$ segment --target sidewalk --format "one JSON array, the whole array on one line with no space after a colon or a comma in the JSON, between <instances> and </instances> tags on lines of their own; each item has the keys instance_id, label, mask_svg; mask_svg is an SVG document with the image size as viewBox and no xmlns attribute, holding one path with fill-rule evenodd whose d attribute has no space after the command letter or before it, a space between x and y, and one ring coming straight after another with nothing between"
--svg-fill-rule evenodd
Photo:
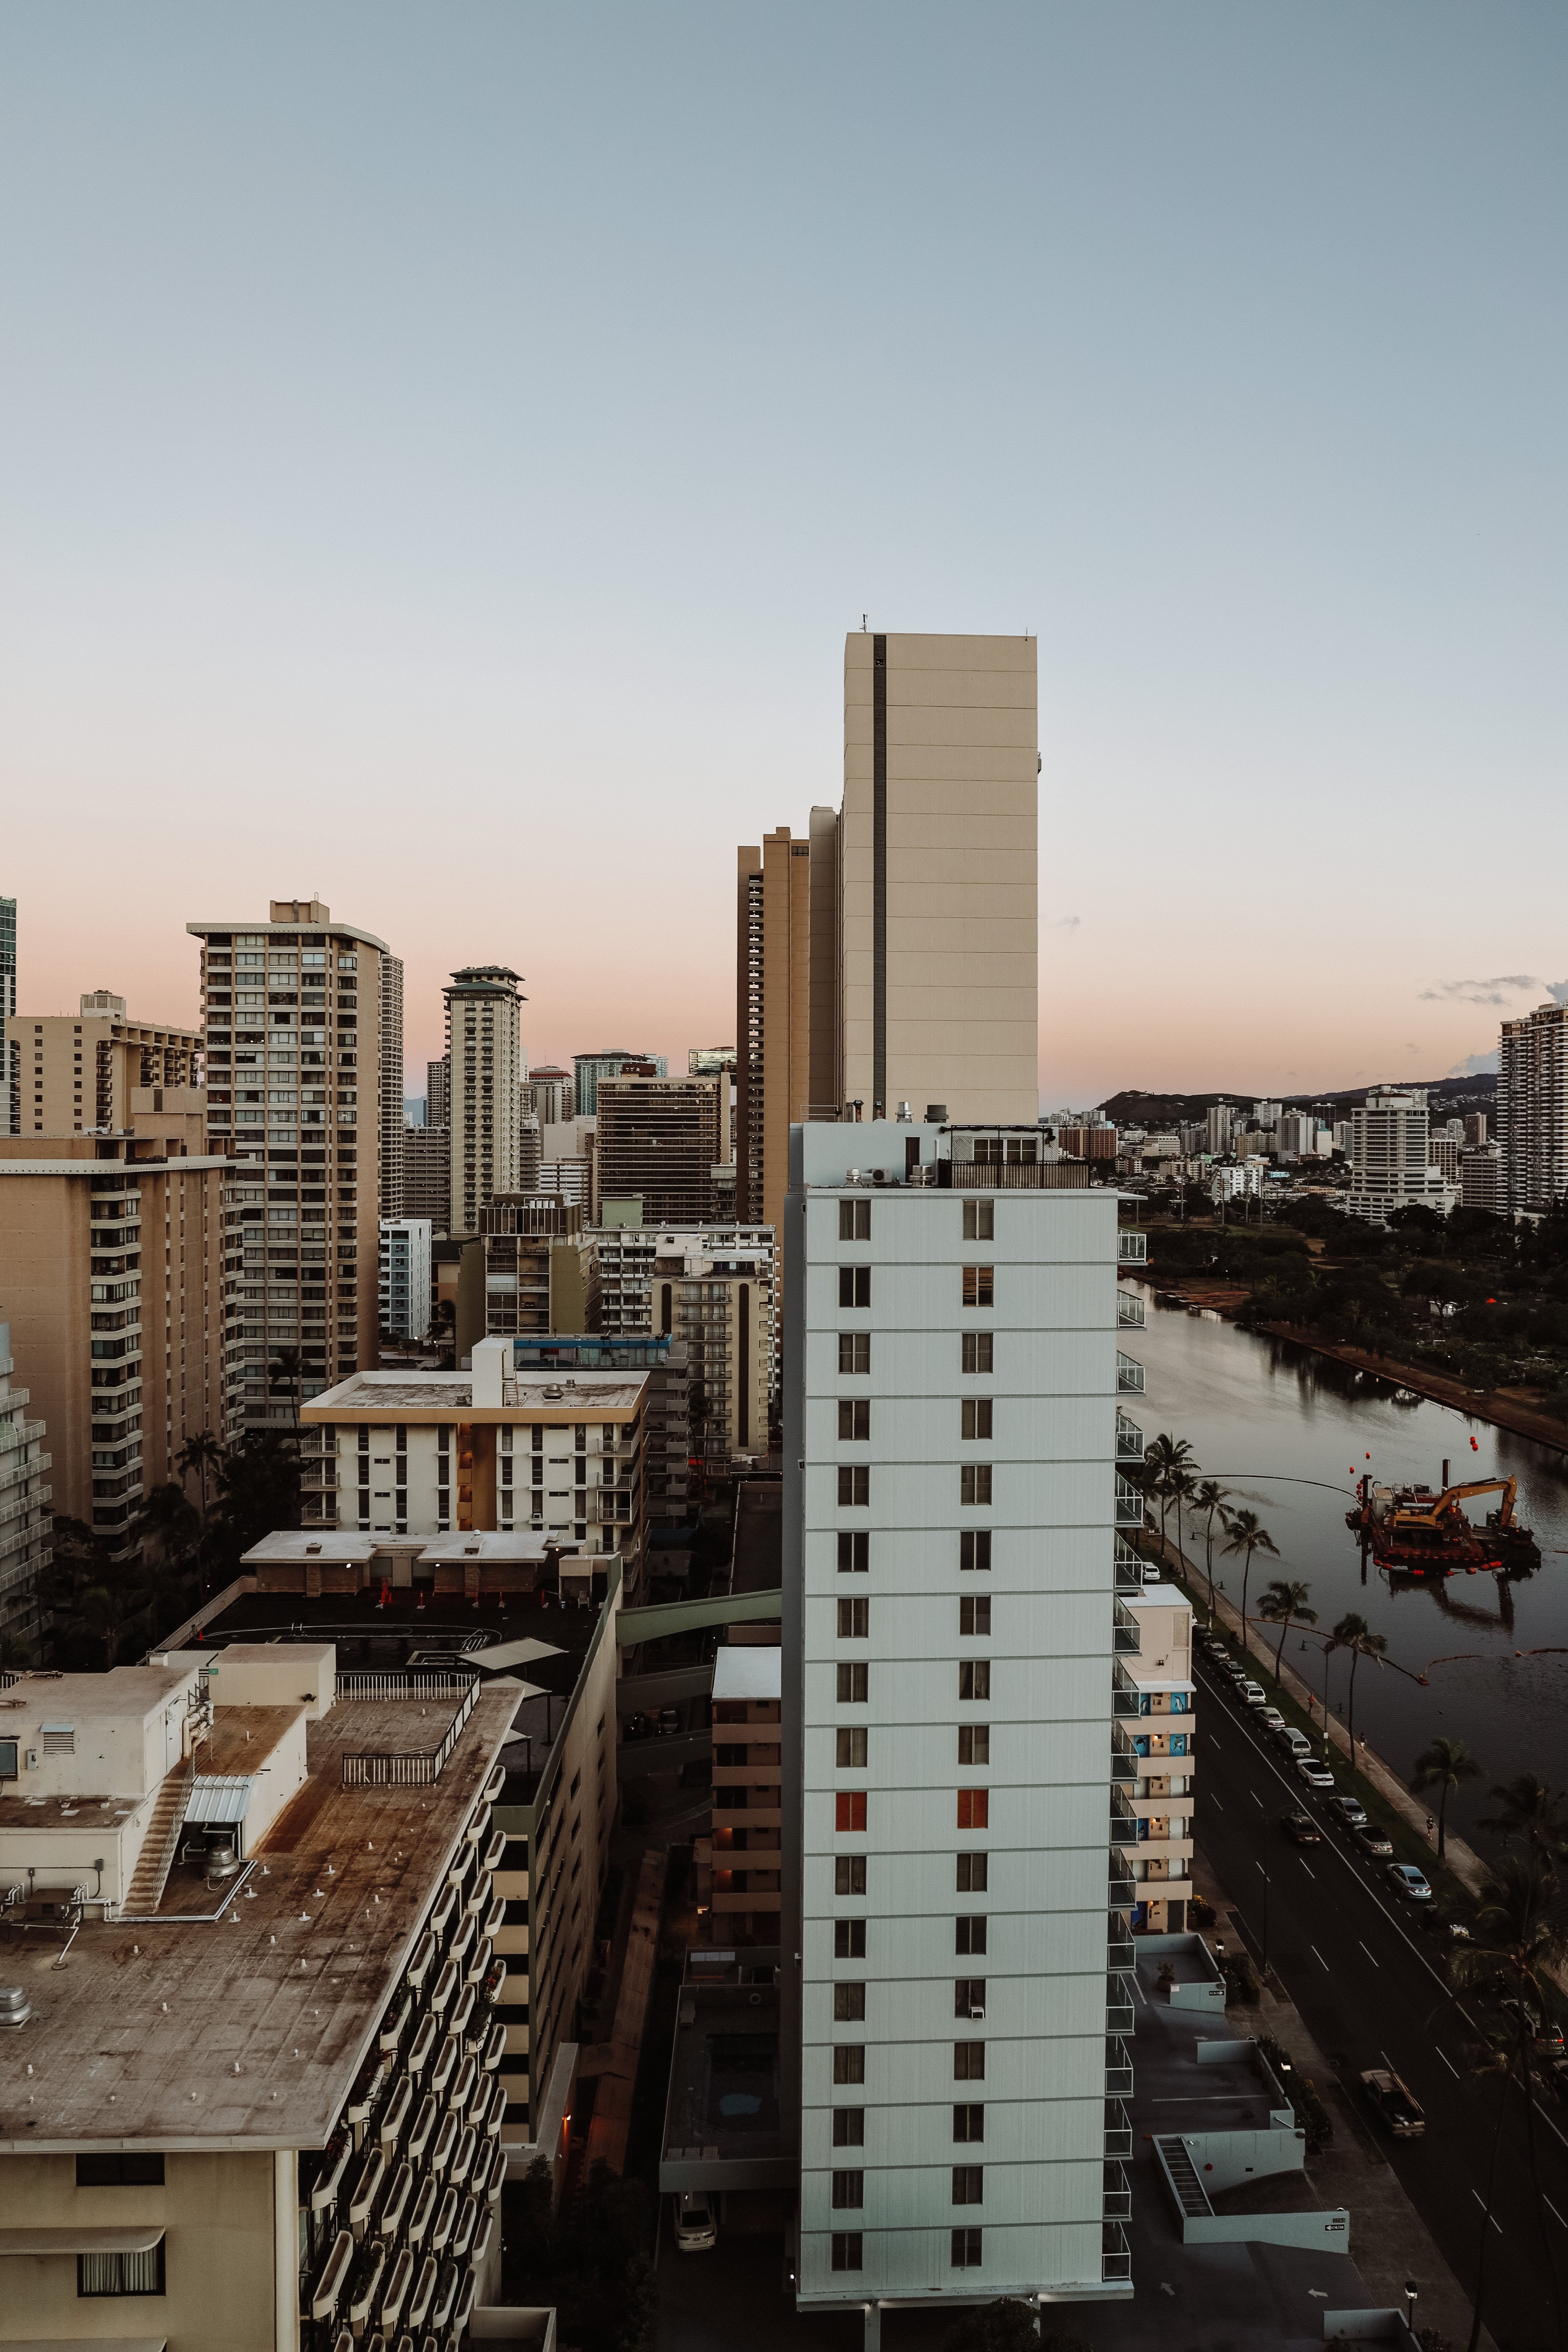
<instances>
[{"instance_id":1,"label":"sidewalk","mask_svg":"<svg viewBox=\"0 0 1568 2352\"><path fill-rule=\"evenodd\" d=\"M1403 2308L1405 2279L1419 2281L1421 2326L1434 2327L1455 2347L1468 2344L1471 2304L1379 2147L1341 2087L1334 2070L1271 1973L1257 2008L1232 2003L1226 2015L1236 2030L1273 2034L1333 2117L1333 2137L1327 2148L1308 2161L1307 2179L1322 2206L1342 2206L1351 2211L1351 2258L1377 2305ZM1200 1849L1194 1855L1194 1879L1199 1893L1215 1911L1215 1927L1205 1934L1224 1940L1230 1949L1251 1948L1248 1937ZM1492 2337L1483 2327L1480 2338L1482 2352L1497 2352Z\"/></svg>"}]
</instances>

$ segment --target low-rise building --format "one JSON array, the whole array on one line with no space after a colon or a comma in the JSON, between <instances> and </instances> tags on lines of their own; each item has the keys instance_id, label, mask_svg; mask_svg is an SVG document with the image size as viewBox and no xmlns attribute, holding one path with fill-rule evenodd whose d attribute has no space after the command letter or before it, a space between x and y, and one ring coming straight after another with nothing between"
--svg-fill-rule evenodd
<instances>
[{"instance_id":1,"label":"low-rise building","mask_svg":"<svg viewBox=\"0 0 1568 2352\"><path fill-rule=\"evenodd\" d=\"M1133 1932L1184 1931L1191 1893L1196 1750L1191 1606L1178 1587L1146 1583L1141 1592L1126 1594L1126 1606L1139 1627L1139 1646L1122 1661L1139 1693L1137 1719L1129 1726L1117 1725L1112 1776L1130 1786L1138 1841L1131 1857L1137 1896L1132 1914ZM1131 1755L1124 1744L1130 1732Z\"/></svg>"},{"instance_id":2,"label":"low-rise building","mask_svg":"<svg viewBox=\"0 0 1568 2352\"><path fill-rule=\"evenodd\" d=\"M615 1334L599 1331L517 1339L513 1344L513 1360L518 1372L557 1378L569 1371L630 1372L646 1377L648 1384L643 1412L643 1475L648 1528L668 1530L688 1524L689 1477L689 1351L686 1342L671 1335Z\"/></svg>"},{"instance_id":3,"label":"low-rise building","mask_svg":"<svg viewBox=\"0 0 1568 2352\"><path fill-rule=\"evenodd\" d=\"M426 1217L411 1215L381 1221L379 1283L380 1317L383 1330L391 1336L407 1339L425 1339L431 1326L431 1221Z\"/></svg>"},{"instance_id":4,"label":"low-rise building","mask_svg":"<svg viewBox=\"0 0 1568 2352\"><path fill-rule=\"evenodd\" d=\"M1461 1153L1458 1171L1460 1205L1496 1214L1507 1213L1506 1171L1500 1146L1483 1141L1476 1145L1466 1145Z\"/></svg>"},{"instance_id":5,"label":"low-rise building","mask_svg":"<svg viewBox=\"0 0 1568 2352\"><path fill-rule=\"evenodd\" d=\"M782 1898L782 1654L775 1631L758 1642L739 1639L733 1629L716 1654L712 1689L713 1786L707 1925L708 1940L716 1945L778 1944ZM699 1852L699 1903L702 1903L702 1854Z\"/></svg>"}]
</instances>

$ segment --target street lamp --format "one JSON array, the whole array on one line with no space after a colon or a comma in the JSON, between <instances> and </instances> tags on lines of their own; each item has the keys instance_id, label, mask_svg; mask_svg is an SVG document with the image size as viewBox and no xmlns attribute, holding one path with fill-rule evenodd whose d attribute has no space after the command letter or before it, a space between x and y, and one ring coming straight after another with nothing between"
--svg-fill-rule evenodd
<instances>
[{"instance_id":1,"label":"street lamp","mask_svg":"<svg viewBox=\"0 0 1568 2352\"><path fill-rule=\"evenodd\" d=\"M1414 2336L1414 2308L1419 2294L1415 2281L1407 2279L1405 2284L1405 2294L1407 2302L1406 2323L1409 2333Z\"/></svg>"}]
</instances>

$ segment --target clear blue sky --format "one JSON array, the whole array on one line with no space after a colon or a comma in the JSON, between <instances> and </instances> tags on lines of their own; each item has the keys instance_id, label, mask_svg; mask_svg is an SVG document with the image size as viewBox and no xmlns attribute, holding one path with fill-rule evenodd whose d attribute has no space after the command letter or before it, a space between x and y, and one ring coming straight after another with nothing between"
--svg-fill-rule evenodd
<instances>
[{"instance_id":1,"label":"clear blue sky","mask_svg":"<svg viewBox=\"0 0 1568 2352\"><path fill-rule=\"evenodd\" d=\"M638 7L172 5L0 7L2 890L21 899L24 1010L120 984L152 1015L191 1011L195 964L183 923L312 887L406 956L410 1061L438 1049L438 977L455 962L502 955L528 975L531 1054L732 1040L733 845L839 794L841 634L851 625L1038 632L1042 698L1042 1084L1050 1103L1131 1084L1300 1088L1452 1066L1568 971L1563 909L1568 16L1558 5Z\"/></svg>"}]
</instances>

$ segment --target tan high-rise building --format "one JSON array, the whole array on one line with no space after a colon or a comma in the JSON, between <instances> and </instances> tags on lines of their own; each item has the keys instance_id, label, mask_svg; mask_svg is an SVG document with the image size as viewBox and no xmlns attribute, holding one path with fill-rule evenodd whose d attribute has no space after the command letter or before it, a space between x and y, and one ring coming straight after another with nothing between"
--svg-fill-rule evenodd
<instances>
[{"instance_id":1,"label":"tan high-rise building","mask_svg":"<svg viewBox=\"0 0 1568 2352\"><path fill-rule=\"evenodd\" d=\"M810 845L782 827L765 836L760 847L742 846L738 852L737 913L736 1217L779 1224L786 1188L789 1126L809 1117L812 908Z\"/></svg>"},{"instance_id":2,"label":"tan high-rise building","mask_svg":"<svg viewBox=\"0 0 1568 2352\"><path fill-rule=\"evenodd\" d=\"M597 1187L599 1200L640 1200L644 1223L701 1225L713 1216L716 1170L727 1161L727 1086L719 1079L623 1076L598 1080L596 1118Z\"/></svg>"},{"instance_id":3,"label":"tan high-rise building","mask_svg":"<svg viewBox=\"0 0 1568 2352\"><path fill-rule=\"evenodd\" d=\"M390 951L379 938L337 920L319 900L270 901L268 921L195 920L185 928L202 940L209 1152L228 1154L244 1261L228 1303L229 1423L291 1422L298 1402L377 1359L384 996L382 963ZM289 1381L289 1358L299 1358L297 1391Z\"/></svg>"},{"instance_id":4,"label":"tan high-rise building","mask_svg":"<svg viewBox=\"0 0 1568 2352\"><path fill-rule=\"evenodd\" d=\"M845 795L838 824L839 1099L864 1104L864 1116L893 1118L907 1100L917 1121L940 1104L947 1119L1034 1124L1037 1118L1037 644L1034 638L854 633L845 642Z\"/></svg>"},{"instance_id":5,"label":"tan high-rise building","mask_svg":"<svg viewBox=\"0 0 1568 2352\"><path fill-rule=\"evenodd\" d=\"M93 1129L121 1130L131 1125L132 1092L142 1087L185 1088L200 1082L201 1033L127 1019L126 999L101 989L80 995L79 1015L18 1016L10 1026L20 1061L21 1134L54 1137Z\"/></svg>"},{"instance_id":6,"label":"tan high-rise building","mask_svg":"<svg viewBox=\"0 0 1568 2352\"><path fill-rule=\"evenodd\" d=\"M138 1090L131 1132L0 1139L0 1228L5 1234L5 1300L16 1372L49 1434L54 1512L83 1522L124 1558L139 1549L134 1525L146 1491L181 1476L176 1460L186 1440L204 1431L225 1433L226 1202L232 1165L219 1154L205 1152L200 1096L182 1091L179 1108L153 1107L161 1089Z\"/></svg>"},{"instance_id":7,"label":"tan high-rise building","mask_svg":"<svg viewBox=\"0 0 1568 2352\"><path fill-rule=\"evenodd\" d=\"M480 1212L495 1195L518 1190L520 1145L519 1089L525 1075L520 1034L521 976L508 967L489 965L459 969L444 992L447 1021L450 1143L449 1231L453 1236L477 1234Z\"/></svg>"}]
</instances>

